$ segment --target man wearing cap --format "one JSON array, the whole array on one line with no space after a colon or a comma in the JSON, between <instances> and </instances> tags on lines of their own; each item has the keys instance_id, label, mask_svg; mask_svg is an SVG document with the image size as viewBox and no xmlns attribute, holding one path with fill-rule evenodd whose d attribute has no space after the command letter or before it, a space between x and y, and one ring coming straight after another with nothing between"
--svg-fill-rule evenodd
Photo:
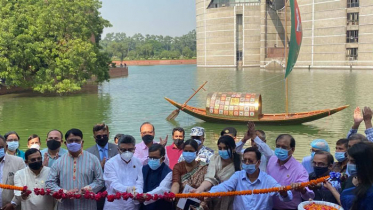
<instances>
[{"instance_id":1,"label":"man wearing cap","mask_svg":"<svg viewBox=\"0 0 373 210\"><path fill-rule=\"evenodd\" d=\"M195 140L198 144L198 155L197 153L196 161L200 161L199 160L208 164L210 162L210 158L213 156L214 152L212 149L207 147L203 145L205 139L204 136L205 133L204 128L200 127L193 127L191 130L191 135L190 133L191 138ZM184 159L183 155L181 155L178 161L179 162L184 161Z\"/></svg>"},{"instance_id":2,"label":"man wearing cap","mask_svg":"<svg viewBox=\"0 0 373 210\"><path fill-rule=\"evenodd\" d=\"M248 125L248 130L245 134L244 138L240 141L236 143L236 151L240 151L243 155L244 151L243 146L244 146L247 140L251 138L251 146L258 149L261 154L261 158L260 167L259 165L260 170L266 172L268 161L274 154L274 152L266 143L266 135L264 131L260 130L255 130L255 125L253 122L249 122ZM252 134L254 135L248 135L250 134L248 133Z\"/></svg>"},{"instance_id":3,"label":"man wearing cap","mask_svg":"<svg viewBox=\"0 0 373 210\"><path fill-rule=\"evenodd\" d=\"M309 156L304 157L302 161L302 164L309 174L310 174L315 171L312 165L312 162L316 151L323 151L330 152L329 146L327 142L323 139L315 139L315 140L311 142L311 150L310 148L311 155Z\"/></svg>"},{"instance_id":4,"label":"man wearing cap","mask_svg":"<svg viewBox=\"0 0 373 210\"><path fill-rule=\"evenodd\" d=\"M235 139L236 141L237 131L234 127L227 127L223 129L220 134L222 135L220 136L227 135L228 135Z\"/></svg>"}]
</instances>

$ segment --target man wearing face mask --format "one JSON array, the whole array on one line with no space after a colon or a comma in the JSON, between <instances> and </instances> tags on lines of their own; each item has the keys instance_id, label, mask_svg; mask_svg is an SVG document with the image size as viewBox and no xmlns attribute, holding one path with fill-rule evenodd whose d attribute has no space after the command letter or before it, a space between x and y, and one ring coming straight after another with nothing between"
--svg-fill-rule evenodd
<instances>
[{"instance_id":1,"label":"man wearing face mask","mask_svg":"<svg viewBox=\"0 0 373 210\"><path fill-rule=\"evenodd\" d=\"M138 158L134 157L135 145L135 137L128 135L120 136L118 143L118 154L106 162L104 170L104 175L105 185L107 189L108 194L114 194L118 192L143 193L143 183L142 164ZM104 210L120 210L124 209L129 210L138 209L139 205L138 201L135 201L131 199L126 200L122 199L118 200L114 200L113 202L105 201Z\"/></svg>"},{"instance_id":2,"label":"man wearing face mask","mask_svg":"<svg viewBox=\"0 0 373 210\"><path fill-rule=\"evenodd\" d=\"M328 143L323 139L316 139L312 141L310 145L311 146L310 153L311 151L311 155L303 158L302 163L303 166L307 171L310 175L313 171L313 169L312 162L316 151L323 151L330 152L330 149Z\"/></svg>"},{"instance_id":3,"label":"man wearing face mask","mask_svg":"<svg viewBox=\"0 0 373 210\"><path fill-rule=\"evenodd\" d=\"M293 200L290 202L284 202L275 197L273 201L274 209L297 209L299 204L304 200L314 199L314 192L306 187L302 187L300 183L309 181L309 176L307 172L303 166L292 156L295 150L295 139L291 135L287 134L280 134L276 139L276 143L275 156L273 156L269 159L267 167L267 173L275 179L281 186L292 185Z\"/></svg>"},{"instance_id":4,"label":"man wearing face mask","mask_svg":"<svg viewBox=\"0 0 373 210\"><path fill-rule=\"evenodd\" d=\"M68 153L60 158L52 165L46 185L46 189L51 189L52 193L62 190L66 193L84 194L85 192L90 191L96 193L104 187L104 181L102 175L102 170L98 158L89 152L83 150L83 145L84 143L82 130L76 129L71 129L65 133L65 143L68 149ZM79 199L63 199L62 202L58 202L58 210L93 210L97 208L96 201L83 198Z\"/></svg>"},{"instance_id":5,"label":"man wearing face mask","mask_svg":"<svg viewBox=\"0 0 373 210\"><path fill-rule=\"evenodd\" d=\"M148 165L143 166L142 171L144 182L143 192L151 194L162 194L165 192L169 191L171 187L171 183L172 171L164 162L165 158L165 150L163 146L159 144L153 144L149 149L149 156ZM146 202L141 205L140 210L156 210L160 209L165 210L172 210L172 203L161 199L154 202ZM160 185L165 178L168 178L169 184L168 186L162 186L160 190ZM162 191L162 187L167 189ZM171 174L171 176L168 175Z\"/></svg>"},{"instance_id":6,"label":"man wearing face mask","mask_svg":"<svg viewBox=\"0 0 373 210\"><path fill-rule=\"evenodd\" d=\"M20 187L27 186L31 190L35 188L45 188L45 181L47 181L50 169L51 168L42 165L42 157L40 151L34 148L25 151L25 161L28 167L20 170L15 173L14 181L14 185ZM28 195L20 191L15 191L14 196L12 203L16 204L18 206L20 205L22 210L49 210L54 209L55 201L51 195L37 196L36 194L32 193Z\"/></svg>"},{"instance_id":7,"label":"man wearing face mask","mask_svg":"<svg viewBox=\"0 0 373 210\"><path fill-rule=\"evenodd\" d=\"M93 128L93 134L95 139L96 145L93 146L87 149L87 152L89 152L94 155L99 159L101 164L101 168L104 169L104 166L107 160L113 157L118 154L117 145L108 142L109 140L109 134L110 134L108 126L106 124L102 123L103 124L96 124ZM97 202L97 210L102 210L104 206L105 200L105 198L103 198L98 201ZM100 192L102 192L106 190L105 186Z\"/></svg>"},{"instance_id":8,"label":"man wearing face mask","mask_svg":"<svg viewBox=\"0 0 373 210\"><path fill-rule=\"evenodd\" d=\"M3 184L14 185L14 175L17 171L22 169L26 167L25 166L23 159L19 157L7 154L7 147L8 147L4 137L0 135L0 175L1 183ZM19 205L13 203L13 205L11 202L14 196L14 190L2 189L0 189L0 209L3 210L11 210L15 209L19 210L21 209Z\"/></svg>"},{"instance_id":9,"label":"man wearing face mask","mask_svg":"<svg viewBox=\"0 0 373 210\"><path fill-rule=\"evenodd\" d=\"M154 126L150 123L148 122L144 122L140 127L140 134L143 141L139 142L141 143L136 144L136 150L134 156L140 160L143 165L146 165L148 160L148 150L154 143L158 143L159 142L154 142L155 130ZM165 139L160 138L160 140L159 145L160 143L163 147L167 144L168 134ZM169 162L169 161L167 157L166 158L165 162L168 166Z\"/></svg>"},{"instance_id":10,"label":"man wearing face mask","mask_svg":"<svg viewBox=\"0 0 373 210\"><path fill-rule=\"evenodd\" d=\"M67 149L61 148L61 144L63 141L63 136L62 132L56 129L55 129L48 132L46 142L47 146L48 147L40 151L42 152L41 153L43 158L43 166L46 166L51 167L58 158L68 153Z\"/></svg>"},{"instance_id":11,"label":"man wearing face mask","mask_svg":"<svg viewBox=\"0 0 373 210\"><path fill-rule=\"evenodd\" d=\"M183 128L179 127L177 127L172 130L172 135L173 141L172 145L166 146L166 155L169 160L169 166L172 170L174 166L178 161L183 151L183 145L185 136L185 132Z\"/></svg>"},{"instance_id":12,"label":"man wearing face mask","mask_svg":"<svg viewBox=\"0 0 373 210\"><path fill-rule=\"evenodd\" d=\"M261 154L256 148L251 147L246 149L245 149L242 160L242 170L234 173L229 180L225 181L218 185L211 188L210 193L218 192L239 191L247 190L262 189L269 188L280 187L279 193L272 192L274 193L261 194L249 195L237 196L234 198L233 209L235 210L248 209L252 209L271 210L273 206L272 198L277 198L282 201L287 202L291 201L293 196L291 191L285 191L283 187L274 179L266 173L259 169Z\"/></svg>"},{"instance_id":13,"label":"man wearing face mask","mask_svg":"<svg viewBox=\"0 0 373 210\"><path fill-rule=\"evenodd\" d=\"M29 136L28 140L28 144L27 145L29 149L34 148L38 150L40 150L41 143L40 138L38 135L34 134L30 136Z\"/></svg>"},{"instance_id":14,"label":"man wearing face mask","mask_svg":"<svg viewBox=\"0 0 373 210\"><path fill-rule=\"evenodd\" d=\"M314 168L314 172L312 172L309 176L309 180L313 180L317 179L321 177L328 176L331 171L334 160L333 156L328 152L322 151L317 151L314 156L312 164ZM320 183L318 184L309 186L309 189L313 190L315 194L315 196L314 200L320 200L330 202L337 204L338 204L338 202L335 198L332 192L327 189L324 185L324 183ZM340 192L342 190L338 181L329 181L332 186Z\"/></svg>"},{"instance_id":15,"label":"man wearing face mask","mask_svg":"<svg viewBox=\"0 0 373 210\"><path fill-rule=\"evenodd\" d=\"M198 151L196 159L196 161L201 161L208 164L209 163L211 158L214 154L214 150L213 150L210 148L203 145L205 139L204 134L205 136L205 132L204 128L200 127L192 127L190 135L192 140L193 138L198 144ZM182 153L178 161L179 162L181 162L185 160Z\"/></svg>"},{"instance_id":16,"label":"man wearing face mask","mask_svg":"<svg viewBox=\"0 0 373 210\"><path fill-rule=\"evenodd\" d=\"M332 170L333 172L337 172L345 174L346 172L347 164L348 160L346 156L347 156L346 152L348 147L348 139L340 139L336 142L336 146L335 157L338 162L335 162L333 165Z\"/></svg>"},{"instance_id":17,"label":"man wearing face mask","mask_svg":"<svg viewBox=\"0 0 373 210\"><path fill-rule=\"evenodd\" d=\"M25 153L21 150L19 150L19 144L20 138L18 134L16 132L12 131L7 133L4 136L6 140L8 146L7 153L8 154L10 155L14 155L22 158L25 159Z\"/></svg>"}]
</instances>

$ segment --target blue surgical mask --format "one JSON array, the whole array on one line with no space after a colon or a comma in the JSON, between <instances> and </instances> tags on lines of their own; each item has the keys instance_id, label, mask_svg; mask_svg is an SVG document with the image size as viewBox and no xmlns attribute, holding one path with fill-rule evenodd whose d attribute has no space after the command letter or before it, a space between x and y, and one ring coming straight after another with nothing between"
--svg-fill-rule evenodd
<instances>
[{"instance_id":1,"label":"blue surgical mask","mask_svg":"<svg viewBox=\"0 0 373 210\"><path fill-rule=\"evenodd\" d=\"M8 148L10 151L16 151L17 150L19 146L19 142L17 141L13 141L11 142L7 142Z\"/></svg>"},{"instance_id":2,"label":"blue surgical mask","mask_svg":"<svg viewBox=\"0 0 373 210\"><path fill-rule=\"evenodd\" d=\"M315 152L311 152L311 160L313 160L315 155Z\"/></svg>"},{"instance_id":3,"label":"blue surgical mask","mask_svg":"<svg viewBox=\"0 0 373 210\"><path fill-rule=\"evenodd\" d=\"M345 152L335 152L335 158L336 158L338 162L344 162L342 161L346 160Z\"/></svg>"},{"instance_id":4,"label":"blue surgical mask","mask_svg":"<svg viewBox=\"0 0 373 210\"><path fill-rule=\"evenodd\" d=\"M4 148L1 148L0 151L0 158L4 157L5 156L5 152Z\"/></svg>"},{"instance_id":5,"label":"blue surgical mask","mask_svg":"<svg viewBox=\"0 0 373 210\"><path fill-rule=\"evenodd\" d=\"M202 142L200 140L196 139L193 139L197 142L198 146L200 146Z\"/></svg>"},{"instance_id":6,"label":"blue surgical mask","mask_svg":"<svg viewBox=\"0 0 373 210\"><path fill-rule=\"evenodd\" d=\"M356 166L357 165L353 164L348 163L347 165L347 169L346 169L350 176L353 176L357 174L357 171Z\"/></svg>"},{"instance_id":7,"label":"blue surgical mask","mask_svg":"<svg viewBox=\"0 0 373 210\"><path fill-rule=\"evenodd\" d=\"M289 155L288 154L289 151L285 149L280 148L276 148L275 150L275 154L280 161L286 161L284 160L288 159Z\"/></svg>"},{"instance_id":8,"label":"blue surgical mask","mask_svg":"<svg viewBox=\"0 0 373 210\"><path fill-rule=\"evenodd\" d=\"M71 152L78 152L81 148L81 144L73 142L74 143L68 143L67 145L67 149Z\"/></svg>"},{"instance_id":9,"label":"blue surgical mask","mask_svg":"<svg viewBox=\"0 0 373 210\"><path fill-rule=\"evenodd\" d=\"M161 165L160 159L149 159L148 162L149 167L153 170L157 170Z\"/></svg>"},{"instance_id":10,"label":"blue surgical mask","mask_svg":"<svg viewBox=\"0 0 373 210\"><path fill-rule=\"evenodd\" d=\"M256 170L256 164L246 164L242 163L242 169L244 170L249 174L253 174Z\"/></svg>"},{"instance_id":11,"label":"blue surgical mask","mask_svg":"<svg viewBox=\"0 0 373 210\"><path fill-rule=\"evenodd\" d=\"M182 154L186 162L189 163L193 162L194 159L195 161L196 156L196 152L185 152L184 150L183 154Z\"/></svg>"},{"instance_id":12,"label":"blue surgical mask","mask_svg":"<svg viewBox=\"0 0 373 210\"><path fill-rule=\"evenodd\" d=\"M230 157L230 152L227 150L219 150L219 154L221 157L222 158L225 160L229 159Z\"/></svg>"}]
</instances>

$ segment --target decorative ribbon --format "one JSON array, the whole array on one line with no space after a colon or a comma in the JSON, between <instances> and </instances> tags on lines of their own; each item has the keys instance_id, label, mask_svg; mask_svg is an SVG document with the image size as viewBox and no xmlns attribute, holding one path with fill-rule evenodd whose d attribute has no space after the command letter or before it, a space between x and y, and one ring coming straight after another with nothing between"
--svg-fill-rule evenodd
<instances>
[{"instance_id":1,"label":"decorative ribbon","mask_svg":"<svg viewBox=\"0 0 373 210\"><path fill-rule=\"evenodd\" d=\"M244 195L259 194L263 194L275 192L279 192L282 187L275 187L273 188L238 191L225 192L207 193L209 192L199 193L188 193L182 194L167 193L167 192L162 195L155 194L153 195L145 193L137 193L133 194L129 193L117 193L113 195L108 195L107 191L95 193L91 192L86 192L83 194L69 193L65 193L61 188L59 191L52 193L51 189L42 189L36 188L33 190L36 195L50 195L56 199L79 199L83 198L91 200L99 200L102 198L106 198L110 202L121 199L126 200L131 199L140 200L146 200L146 201L163 199L184 198L191 198L212 197L235 196ZM310 185L315 185L325 181L332 178L332 176L326 176L307 182L301 183L301 187L306 187ZM28 186L20 187L9 185L0 184L0 188L14 190L18 190L23 192L28 195L32 192L26 188ZM289 191L287 190L292 190L292 186L285 186L282 190ZM337 174L333 174L333 177L338 177Z\"/></svg>"}]
</instances>

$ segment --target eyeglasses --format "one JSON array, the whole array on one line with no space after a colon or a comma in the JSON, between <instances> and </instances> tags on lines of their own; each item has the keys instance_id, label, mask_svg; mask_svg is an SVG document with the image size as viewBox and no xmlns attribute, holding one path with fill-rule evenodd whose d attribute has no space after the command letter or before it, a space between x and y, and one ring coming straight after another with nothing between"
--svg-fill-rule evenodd
<instances>
[{"instance_id":1,"label":"eyeglasses","mask_svg":"<svg viewBox=\"0 0 373 210\"><path fill-rule=\"evenodd\" d=\"M129 151L130 152L134 152L135 148L129 148L127 149L118 149L123 153Z\"/></svg>"},{"instance_id":2,"label":"eyeglasses","mask_svg":"<svg viewBox=\"0 0 373 210\"><path fill-rule=\"evenodd\" d=\"M241 162L245 164L256 164L258 161L255 162L249 159L242 159Z\"/></svg>"},{"instance_id":3,"label":"eyeglasses","mask_svg":"<svg viewBox=\"0 0 373 210\"><path fill-rule=\"evenodd\" d=\"M163 158L163 156L159 158L151 157L148 156L148 159L151 160L158 160L162 158Z\"/></svg>"},{"instance_id":4,"label":"eyeglasses","mask_svg":"<svg viewBox=\"0 0 373 210\"><path fill-rule=\"evenodd\" d=\"M327 167L328 165L324 163L317 163L313 162L312 165L314 167Z\"/></svg>"},{"instance_id":5,"label":"eyeglasses","mask_svg":"<svg viewBox=\"0 0 373 210\"><path fill-rule=\"evenodd\" d=\"M145 131L140 133L143 135L150 135L154 133L154 131Z\"/></svg>"},{"instance_id":6,"label":"eyeglasses","mask_svg":"<svg viewBox=\"0 0 373 210\"><path fill-rule=\"evenodd\" d=\"M69 144L72 143L76 143L80 144L82 141L82 139L69 139L65 141Z\"/></svg>"},{"instance_id":7,"label":"eyeglasses","mask_svg":"<svg viewBox=\"0 0 373 210\"><path fill-rule=\"evenodd\" d=\"M42 161L42 157L37 157L39 158L33 158L27 161L32 163L34 162L37 162Z\"/></svg>"},{"instance_id":8,"label":"eyeglasses","mask_svg":"<svg viewBox=\"0 0 373 210\"><path fill-rule=\"evenodd\" d=\"M108 135L96 135L96 139L99 139L108 138Z\"/></svg>"},{"instance_id":9,"label":"eyeglasses","mask_svg":"<svg viewBox=\"0 0 373 210\"><path fill-rule=\"evenodd\" d=\"M18 139L7 139L6 141L8 142L19 141Z\"/></svg>"}]
</instances>

